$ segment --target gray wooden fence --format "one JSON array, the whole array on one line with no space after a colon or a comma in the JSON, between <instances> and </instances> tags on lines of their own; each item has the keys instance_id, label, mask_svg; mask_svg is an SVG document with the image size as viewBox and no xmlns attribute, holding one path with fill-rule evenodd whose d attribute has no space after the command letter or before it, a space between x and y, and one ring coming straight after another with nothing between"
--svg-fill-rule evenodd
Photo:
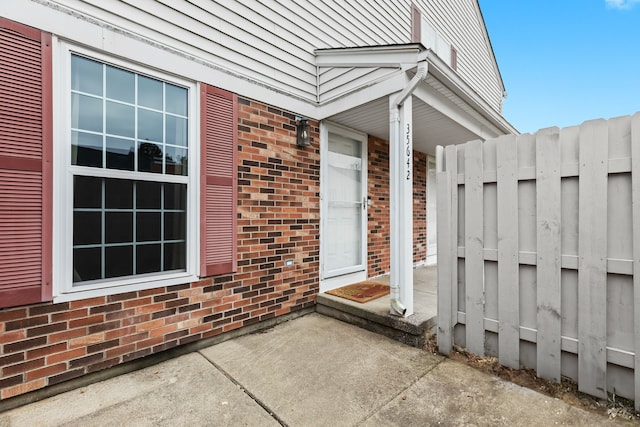
<instances>
[{"instance_id":1,"label":"gray wooden fence","mask_svg":"<svg viewBox=\"0 0 640 427\"><path fill-rule=\"evenodd\" d=\"M640 409L640 369L633 369L640 361L640 112L633 116L586 122L577 127L544 129L534 134L512 135L437 149L438 299L438 344L440 352L448 354L454 344L476 354L498 357L501 364L515 368L534 368L540 377L555 381L565 376L577 381L580 391L604 398L608 391L636 401L636 408Z\"/></svg>"}]
</instances>

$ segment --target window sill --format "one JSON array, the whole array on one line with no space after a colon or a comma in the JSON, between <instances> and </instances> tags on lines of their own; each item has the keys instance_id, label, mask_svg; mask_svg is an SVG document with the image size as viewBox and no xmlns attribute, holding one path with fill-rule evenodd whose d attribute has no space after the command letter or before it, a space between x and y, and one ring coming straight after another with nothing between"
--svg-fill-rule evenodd
<instances>
[{"instance_id":1,"label":"window sill","mask_svg":"<svg viewBox=\"0 0 640 427\"><path fill-rule=\"evenodd\" d=\"M83 289L80 287L63 292L54 293L53 302L56 303L74 301L96 297L107 296L129 292L170 286L194 282L199 280L198 276L185 273L177 276L173 275L169 277L165 276L155 277L149 280L141 281L134 283L117 285L106 287L90 289Z\"/></svg>"}]
</instances>

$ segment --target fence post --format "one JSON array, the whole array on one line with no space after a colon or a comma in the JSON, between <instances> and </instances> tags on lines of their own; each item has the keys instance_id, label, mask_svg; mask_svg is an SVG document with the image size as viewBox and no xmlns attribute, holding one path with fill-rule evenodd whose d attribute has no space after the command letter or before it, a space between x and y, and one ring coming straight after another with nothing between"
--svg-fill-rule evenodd
<instances>
[{"instance_id":1,"label":"fence post","mask_svg":"<svg viewBox=\"0 0 640 427\"><path fill-rule=\"evenodd\" d=\"M607 245L607 202L608 158L608 123L602 119L584 122L580 128L579 153L579 247L578 293L578 324L579 346L578 355L579 391L603 398L607 398L607 381L606 377L607 357L606 342L607 336L606 317Z\"/></svg>"},{"instance_id":2,"label":"fence post","mask_svg":"<svg viewBox=\"0 0 640 427\"><path fill-rule=\"evenodd\" d=\"M519 256L518 233L518 169L517 140L515 135L506 135L498 138L496 148L497 161L496 165L497 175L497 215L498 251L498 308L499 312L498 341L499 360L502 365L516 369L520 369L520 360L519 347L520 343L519 294Z\"/></svg>"},{"instance_id":3,"label":"fence post","mask_svg":"<svg viewBox=\"0 0 640 427\"><path fill-rule=\"evenodd\" d=\"M536 233L537 317L537 376L560 383L561 377L561 155L559 143L559 129L555 127L541 130L536 135Z\"/></svg>"},{"instance_id":4,"label":"fence post","mask_svg":"<svg viewBox=\"0 0 640 427\"><path fill-rule=\"evenodd\" d=\"M465 143L464 159L465 193L465 286L466 296L465 300L466 318L466 347L470 352L480 356L484 356L484 339L485 335L484 322L484 242L483 238L484 220L483 192L484 182L483 145L481 139Z\"/></svg>"},{"instance_id":5,"label":"fence post","mask_svg":"<svg viewBox=\"0 0 640 427\"><path fill-rule=\"evenodd\" d=\"M452 335L453 327L451 311L452 307L452 284L451 263L452 249L450 244L451 240L451 181L449 166L444 157L444 150L442 146L436 146L437 197L437 249L438 257L437 280L437 314L438 318L437 327L437 335L438 349L440 353L447 355L451 352L453 341Z\"/></svg>"}]
</instances>

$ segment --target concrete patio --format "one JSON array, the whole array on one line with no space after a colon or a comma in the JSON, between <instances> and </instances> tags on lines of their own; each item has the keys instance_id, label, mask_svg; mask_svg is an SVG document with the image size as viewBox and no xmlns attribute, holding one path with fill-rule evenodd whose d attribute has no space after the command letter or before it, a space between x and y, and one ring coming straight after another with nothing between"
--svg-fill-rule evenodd
<instances>
[{"instance_id":1,"label":"concrete patio","mask_svg":"<svg viewBox=\"0 0 640 427\"><path fill-rule=\"evenodd\" d=\"M139 370L57 395L44 400L0 413L0 426L118 426L347 426L508 425L512 426L549 425L632 425L621 420L611 421L563 402L482 373L463 364L410 347L384 337L318 314L311 314L260 332L240 337Z\"/></svg>"},{"instance_id":2,"label":"concrete patio","mask_svg":"<svg viewBox=\"0 0 640 427\"><path fill-rule=\"evenodd\" d=\"M324 293L318 296L316 310L319 313L344 321L383 335L415 347L423 347L428 335L435 327L437 319L437 266L426 266L413 269L414 279L414 314L406 318L390 315L390 300L388 295L365 303L360 303ZM389 275L370 280L389 284Z\"/></svg>"}]
</instances>

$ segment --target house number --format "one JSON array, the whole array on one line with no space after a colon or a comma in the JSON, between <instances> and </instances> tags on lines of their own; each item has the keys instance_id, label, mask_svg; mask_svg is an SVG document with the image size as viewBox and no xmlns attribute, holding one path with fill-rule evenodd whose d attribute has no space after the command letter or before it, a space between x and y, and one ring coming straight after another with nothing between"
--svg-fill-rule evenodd
<instances>
[{"instance_id":1,"label":"house number","mask_svg":"<svg viewBox=\"0 0 640 427\"><path fill-rule=\"evenodd\" d=\"M406 180L410 180L412 171L411 152L411 126L408 122L406 125L406 133L405 137L406 143Z\"/></svg>"}]
</instances>

